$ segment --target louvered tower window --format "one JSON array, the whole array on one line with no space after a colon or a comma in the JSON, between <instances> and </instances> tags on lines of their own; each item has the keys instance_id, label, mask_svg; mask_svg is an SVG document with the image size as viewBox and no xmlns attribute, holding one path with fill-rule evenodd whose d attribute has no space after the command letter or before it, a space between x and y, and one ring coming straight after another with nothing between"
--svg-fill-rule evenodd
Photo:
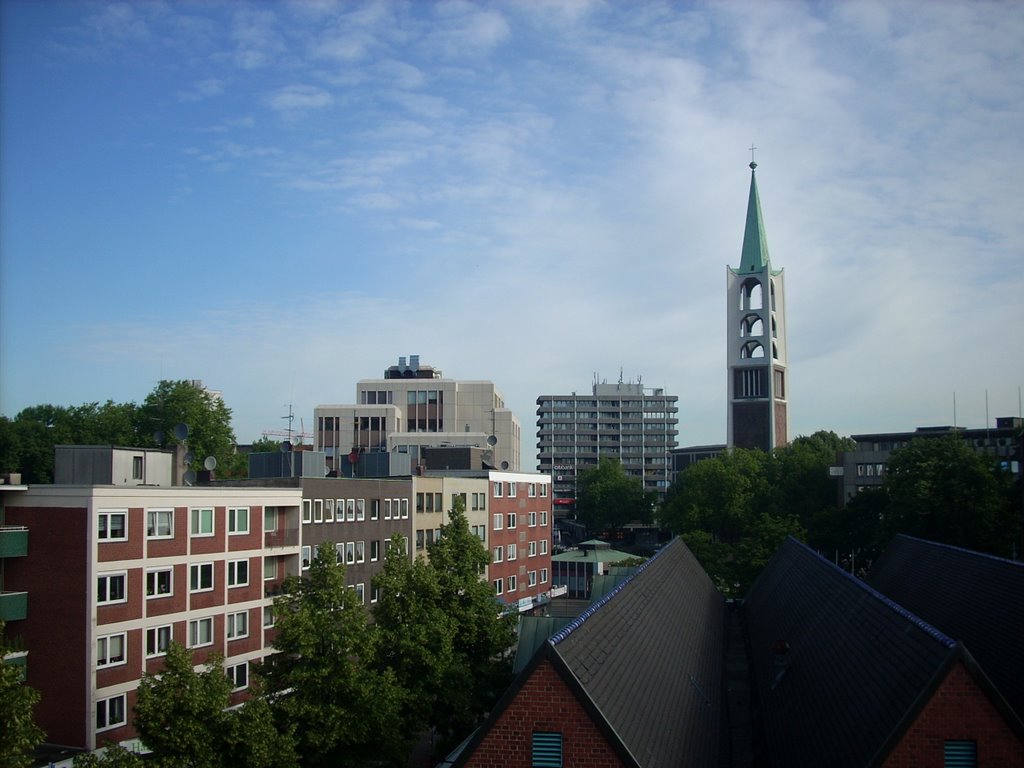
<instances>
[{"instance_id":1,"label":"louvered tower window","mask_svg":"<svg viewBox=\"0 0 1024 768\"><path fill-rule=\"evenodd\" d=\"M563 764L562 755L562 733L534 732L532 746L532 768L562 768Z\"/></svg>"},{"instance_id":2,"label":"louvered tower window","mask_svg":"<svg viewBox=\"0 0 1024 768\"><path fill-rule=\"evenodd\" d=\"M977 746L974 740L950 740L944 742L944 768L977 768Z\"/></svg>"}]
</instances>

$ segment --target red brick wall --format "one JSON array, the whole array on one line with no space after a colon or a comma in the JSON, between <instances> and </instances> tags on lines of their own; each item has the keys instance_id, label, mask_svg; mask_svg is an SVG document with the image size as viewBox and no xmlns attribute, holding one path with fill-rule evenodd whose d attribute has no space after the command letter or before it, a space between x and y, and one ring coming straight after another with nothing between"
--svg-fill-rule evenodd
<instances>
[{"instance_id":1,"label":"red brick wall","mask_svg":"<svg viewBox=\"0 0 1024 768\"><path fill-rule=\"evenodd\" d=\"M964 666L958 663L950 671L946 678L884 763L885 768L942 768L944 761L944 741L949 740L973 740L977 742L978 764L982 766L1024 767L1024 746L995 707Z\"/></svg>"},{"instance_id":2,"label":"red brick wall","mask_svg":"<svg viewBox=\"0 0 1024 768\"><path fill-rule=\"evenodd\" d=\"M623 765L613 748L549 662L545 659L538 666L514 699L491 728L468 760L466 765L476 768L531 768L532 734L537 731L562 733L563 739L563 764L575 768L618 768Z\"/></svg>"}]
</instances>

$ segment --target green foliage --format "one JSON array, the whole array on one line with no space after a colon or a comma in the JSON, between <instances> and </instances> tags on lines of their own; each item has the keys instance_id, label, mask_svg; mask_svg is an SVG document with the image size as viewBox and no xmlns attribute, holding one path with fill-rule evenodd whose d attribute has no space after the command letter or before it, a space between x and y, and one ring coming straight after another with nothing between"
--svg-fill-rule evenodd
<instances>
[{"instance_id":1,"label":"green foliage","mask_svg":"<svg viewBox=\"0 0 1024 768\"><path fill-rule=\"evenodd\" d=\"M222 658L215 654L210 656L201 671L194 671L191 651L173 642L168 649L163 669L157 676L145 673L139 687L134 723L141 739L153 753L152 761L159 766L188 766L192 768L225 768L236 764L289 767L297 764L290 732L275 729L267 703L259 696L237 709L227 710L231 700L231 683L222 667Z\"/></svg>"},{"instance_id":2,"label":"green foliage","mask_svg":"<svg viewBox=\"0 0 1024 768\"><path fill-rule=\"evenodd\" d=\"M233 466L235 451L235 437L231 425L231 411L221 399L185 380L173 381L164 380L159 382L140 407L140 423L145 429L143 436L150 440L155 432L163 432L166 442L170 444L176 425L183 423L189 427L187 444L196 457L191 469L201 469L206 456L215 456L221 474L227 474L227 470Z\"/></svg>"},{"instance_id":3,"label":"green foliage","mask_svg":"<svg viewBox=\"0 0 1024 768\"><path fill-rule=\"evenodd\" d=\"M380 670L392 670L399 685L405 690L403 723L408 733L417 733L436 723L435 713L439 711L448 694L444 687L445 677L454 660L455 623L442 609L441 590L436 570L421 557L412 562L405 553L405 540L397 533L388 545L383 570L374 577L373 585L379 591L379 599L374 611L374 625L377 632L377 653L374 665Z\"/></svg>"},{"instance_id":4,"label":"green foliage","mask_svg":"<svg viewBox=\"0 0 1024 768\"><path fill-rule=\"evenodd\" d=\"M102 754L98 752L86 753L76 755L73 760L73 768L144 768L145 763L140 756L116 744L107 744L103 749Z\"/></svg>"},{"instance_id":5,"label":"green foliage","mask_svg":"<svg viewBox=\"0 0 1024 768\"><path fill-rule=\"evenodd\" d=\"M651 522L654 504L654 494L645 492L641 479L628 476L620 461L603 457L597 466L583 471L579 476L576 501L577 517L593 532L618 529L631 522Z\"/></svg>"},{"instance_id":6,"label":"green foliage","mask_svg":"<svg viewBox=\"0 0 1024 768\"><path fill-rule=\"evenodd\" d=\"M457 496L447 524L442 526L440 537L429 548L430 565L434 569L440 592L439 608L451 623L453 661L444 672L443 695L437 698L433 723L442 735L463 735L473 728L507 686L511 676L511 659L507 656L515 641L515 617L502 614L490 585L479 578L491 557L482 542L469 529L463 500Z\"/></svg>"},{"instance_id":7,"label":"green foliage","mask_svg":"<svg viewBox=\"0 0 1024 768\"><path fill-rule=\"evenodd\" d=\"M20 667L3 662L2 658L11 651L4 638L4 623L0 620L0 768L19 768L33 764L33 751L43 740L46 734L34 723L32 711L40 698L39 693L22 681L22 671Z\"/></svg>"},{"instance_id":8,"label":"green foliage","mask_svg":"<svg viewBox=\"0 0 1024 768\"><path fill-rule=\"evenodd\" d=\"M281 442L267 436L263 436L252 442L250 447L252 453L256 453L271 452L276 453L280 451Z\"/></svg>"},{"instance_id":9,"label":"green foliage","mask_svg":"<svg viewBox=\"0 0 1024 768\"><path fill-rule=\"evenodd\" d=\"M966 441L952 435L941 437L916 439L892 453L888 462L883 488L888 497L880 532L886 541L898 532L981 551L1009 556L1014 535L1013 514L1008 512L1010 479L1001 472L993 459L977 454Z\"/></svg>"},{"instance_id":10,"label":"green foliage","mask_svg":"<svg viewBox=\"0 0 1024 768\"><path fill-rule=\"evenodd\" d=\"M371 759L395 762L405 755L405 732L397 727L405 695L391 670L378 668L374 663L376 647L366 611L354 592L345 586L345 568L337 564L333 543L321 543L305 578L292 577L286 581L283 594L274 600L277 632L274 642L277 653L262 667L277 719L296 734L299 752L306 766L339 766L360 765Z\"/></svg>"}]
</instances>

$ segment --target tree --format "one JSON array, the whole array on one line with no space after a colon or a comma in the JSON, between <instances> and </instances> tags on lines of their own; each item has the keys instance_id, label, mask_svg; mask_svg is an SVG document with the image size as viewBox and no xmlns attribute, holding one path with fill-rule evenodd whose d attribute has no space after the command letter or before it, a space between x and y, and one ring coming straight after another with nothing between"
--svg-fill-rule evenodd
<instances>
[{"instance_id":1,"label":"tree","mask_svg":"<svg viewBox=\"0 0 1024 768\"><path fill-rule=\"evenodd\" d=\"M883 485L888 498L882 529L886 541L899 532L927 539L1006 556L1010 555L1013 538L1012 514L1007 511L1009 497L1003 486L1008 482L994 461L978 454L962 439L953 434L941 437L918 438L892 453L888 461Z\"/></svg>"},{"instance_id":2,"label":"tree","mask_svg":"<svg viewBox=\"0 0 1024 768\"><path fill-rule=\"evenodd\" d=\"M107 744L102 752L93 752L76 755L73 760L73 768L145 768L145 763L139 755L128 750L117 744Z\"/></svg>"},{"instance_id":3,"label":"tree","mask_svg":"<svg viewBox=\"0 0 1024 768\"><path fill-rule=\"evenodd\" d=\"M297 765L290 732L279 733L275 728L266 702L258 695L238 709L229 710L232 686L222 666L222 658L215 654L210 656L201 672L194 671L191 651L173 642L168 649L162 671L157 675L145 673L139 687L134 723L141 739L154 754L154 762L159 766L188 766L192 768L216 768L239 764L269 768L276 766L292 766Z\"/></svg>"},{"instance_id":4,"label":"tree","mask_svg":"<svg viewBox=\"0 0 1024 768\"><path fill-rule=\"evenodd\" d=\"M578 480L576 503L577 516L592 531L615 530L630 522L649 522L652 518L655 495L645 492L641 479L628 476L621 462L608 458L602 458L597 466L583 471Z\"/></svg>"},{"instance_id":5,"label":"tree","mask_svg":"<svg viewBox=\"0 0 1024 768\"><path fill-rule=\"evenodd\" d=\"M33 721L33 709L40 699L39 692L22 682L22 668L3 661L4 657L13 650L6 642L4 634L4 623L0 620L0 768L17 768L33 765L33 750L45 739L45 734Z\"/></svg>"},{"instance_id":6,"label":"tree","mask_svg":"<svg viewBox=\"0 0 1024 768\"><path fill-rule=\"evenodd\" d=\"M401 731L399 718L404 698L393 672L374 667L375 638L364 607L352 589L345 587L345 568L337 562L333 543L323 542L319 546L305 578L292 577L285 581L284 593L275 599L276 635L274 645L277 652L262 667L277 719L295 732L304 766L346 766L362 764L370 759L397 761L405 755L405 734Z\"/></svg>"},{"instance_id":7,"label":"tree","mask_svg":"<svg viewBox=\"0 0 1024 768\"><path fill-rule=\"evenodd\" d=\"M172 381L162 380L146 398L139 411L140 432L152 445L156 432L162 433L165 441L170 441L178 424L185 424L188 428L187 444L196 457L191 468L201 470L204 459L209 456L216 458L218 465L227 468L232 465L235 452L235 437L231 425L231 409L227 407L221 398L187 380Z\"/></svg>"},{"instance_id":8,"label":"tree","mask_svg":"<svg viewBox=\"0 0 1024 768\"><path fill-rule=\"evenodd\" d=\"M440 609L451 623L453 660L445 672L442 696L436 701L434 725L443 736L463 735L477 725L479 720L491 707L510 680L511 665L508 653L515 643L515 617L503 613L489 584L480 578L491 556L479 538L470 531L465 512L465 501L457 495L449 516L449 522L442 526L440 536L429 548L430 565L435 571L440 593Z\"/></svg>"},{"instance_id":9,"label":"tree","mask_svg":"<svg viewBox=\"0 0 1024 768\"><path fill-rule=\"evenodd\" d=\"M398 684L405 690L403 722L407 733L419 733L436 722L435 713L439 711L448 695L444 682L454 658L454 623L442 609L441 592L436 570L421 557L411 562L407 555L404 538L397 534L388 543L383 570L374 577L373 585L380 595L374 611L374 623L377 633L377 652L374 665L379 669L393 671Z\"/></svg>"}]
</instances>

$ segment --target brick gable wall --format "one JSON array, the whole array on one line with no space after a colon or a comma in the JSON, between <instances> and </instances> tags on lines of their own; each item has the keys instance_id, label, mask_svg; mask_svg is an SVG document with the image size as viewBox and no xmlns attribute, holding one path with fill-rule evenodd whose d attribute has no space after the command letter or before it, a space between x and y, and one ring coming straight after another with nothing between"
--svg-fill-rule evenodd
<instances>
[{"instance_id":1,"label":"brick gable wall","mask_svg":"<svg viewBox=\"0 0 1024 768\"><path fill-rule=\"evenodd\" d=\"M973 740L977 742L978 765L1024 768L1024 745L962 663L957 663L919 714L906 733L884 762L884 768L942 768L944 761L944 741L949 740Z\"/></svg>"},{"instance_id":2,"label":"brick gable wall","mask_svg":"<svg viewBox=\"0 0 1024 768\"><path fill-rule=\"evenodd\" d=\"M577 768L620 768L624 765L614 749L548 660L544 659L540 663L512 701L492 726L465 764L473 768L531 768L532 734L536 731L561 733L563 737L563 764Z\"/></svg>"}]
</instances>

